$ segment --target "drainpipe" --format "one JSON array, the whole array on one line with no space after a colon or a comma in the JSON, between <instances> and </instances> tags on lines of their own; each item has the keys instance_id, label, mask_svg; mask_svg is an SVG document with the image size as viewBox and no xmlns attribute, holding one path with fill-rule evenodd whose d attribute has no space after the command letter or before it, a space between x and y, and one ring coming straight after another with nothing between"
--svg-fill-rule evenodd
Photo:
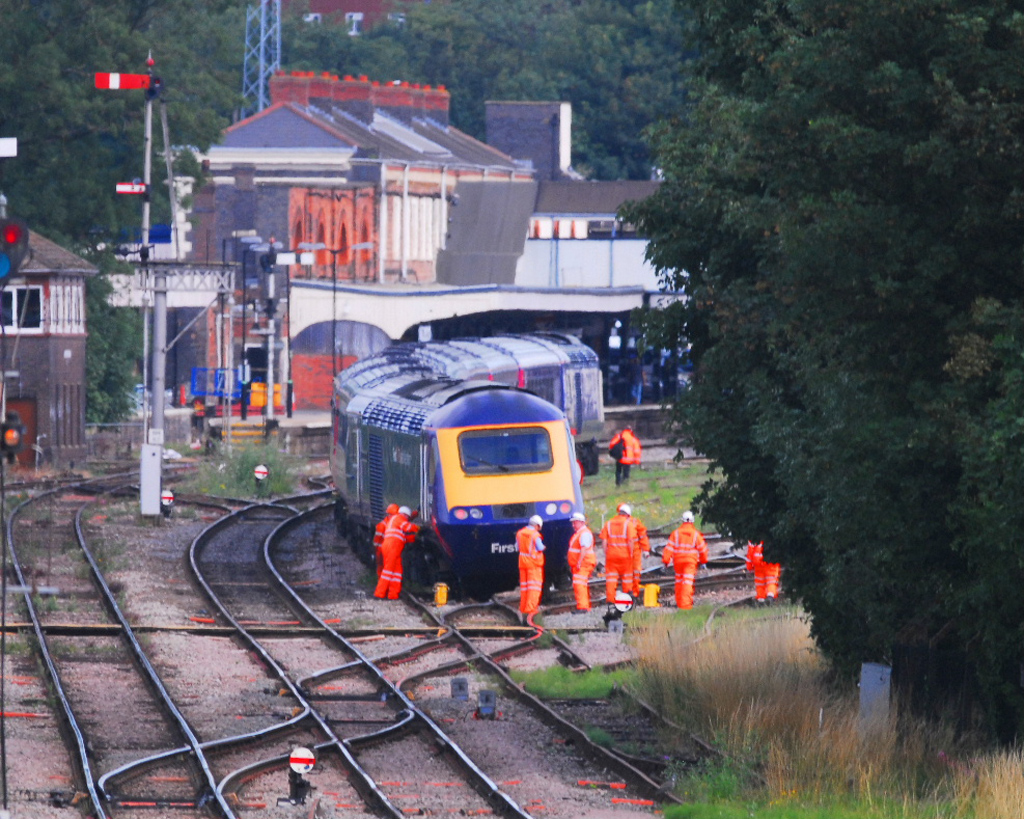
<instances>
[{"instance_id":1,"label":"drainpipe","mask_svg":"<svg viewBox=\"0 0 1024 819\"><path fill-rule=\"evenodd\" d=\"M385 280L385 258L390 244L388 234L389 227L387 189L387 163L382 161L380 175L381 196L380 201L380 217L379 234L380 250L378 262L378 270L379 283L383 284Z\"/></svg>"},{"instance_id":2,"label":"drainpipe","mask_svg":"<svg viewBox=\"0 0 1024 819\"><path fill-rule=\"evenodd\" d=\"M407 281L410 233L410 227L409 223L411 218L410 211L409 188L409 174L410 166L407 162L404 167L403 179L402 210L402 233L401 240L402 244L401 251L402 256L401 263L401 282Z\"/></svg>"}]
</instances>

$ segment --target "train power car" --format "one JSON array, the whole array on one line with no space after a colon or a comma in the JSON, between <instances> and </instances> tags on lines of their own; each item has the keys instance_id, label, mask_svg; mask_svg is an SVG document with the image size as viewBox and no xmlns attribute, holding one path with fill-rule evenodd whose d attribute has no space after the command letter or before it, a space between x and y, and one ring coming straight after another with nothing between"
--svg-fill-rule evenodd
<instances>
[{"instance_id":1,"label":"train power car","mask_svg":"<svg viewBox=\"0 0 1024 819\"><path fill-rule=\"evenodd\" d=\"M527 390L550 402L564 412L571 426L578 458L585 474L596 474L598 467L597 437L602 433L604 420L602 376L598 357L594 351L570 334L548 332L532 334L466 338L440 342L398 343L352 365L350 378L358 378L359 374L384 367L419 368L457 380L482 379Z\"/></svg>"},{"instance_id":2,"label":"train power car","mask_svg":"<svg viewBox=\"0 0 1024 819\"><path fill-rule=\"evenodd\" d=\"M509 354L499 350L491 357L505 367L496 374L482 371L474 341L393 346L339 374L335 384L332 468L337 494L336 517L362 559L372 559L371 530L391 502L419 509L420 537L404 553L405 572L411 581L427 586L442 579L469 596L482 597L517 586L519 578L515 533L536 513L544 519L543 536L548 547L546 574L549 580L563 579L572 513L583 510L579 468L571 428L563 410L520 386L529 381L530 366L567 366L557 353L524 367L508 367ZM583 379L569 378L570 388ZM600 411L599 373L597 406Z\"/></svg>"}]
</instances>

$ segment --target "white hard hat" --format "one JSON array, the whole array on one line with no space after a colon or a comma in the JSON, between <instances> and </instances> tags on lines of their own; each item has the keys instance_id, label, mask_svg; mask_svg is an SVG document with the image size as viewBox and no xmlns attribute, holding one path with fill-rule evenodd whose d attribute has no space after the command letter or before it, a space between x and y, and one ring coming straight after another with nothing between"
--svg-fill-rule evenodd
<instances>
[{"instance_id":1,"label":"white hard hat","mask_svg":"<svg viewBox=\"0 0 1024 819\"><path fill-rule=\"evenodd\" d=\"M627 516L631 516L632 511L630 505L626 503L621 503L618 507L617 511Z\"/></svg>"},{"instance_id":2,"label":"white hard hat","mask_svg":"<svg viewBox=\"0 0 1024 819\"><path fill-rule=\"evenodd\" d=\"M584 514L580 512L572 513L571 521L586 522L586 518Z\"/></svg>"},{"instance_id":3,"label":"white hard hat","mask_svg":"<svg viewBox=\"0 0 1024 819\"><path fill-rule=\"evenodd\" d=\"M543 519L538 515L533 515L529 520L529 524L540 528L543 524Z\"/></svg>"},{"instance_id":4,"label":"white hard hat","mask_svg":"<svg viewBox=\"0 0 1024 819\"><path fill-rule=\"evenodd\" d=\"M411 516L411 511L409 507L405 506L401 506L398 511L398 513L407 516Z\"/></svg>"},{"instance_id":5,"label":"white hard hat","mask_svg":"<svg viewBox=\"0 0 1024 819\"><path fill-rule=\"evenodd\" d=\"M695 520L693 512L688 510L689 511L684 512L682 516L682 521L685 523L693 523Z\"/></svg>"}]
</instances>

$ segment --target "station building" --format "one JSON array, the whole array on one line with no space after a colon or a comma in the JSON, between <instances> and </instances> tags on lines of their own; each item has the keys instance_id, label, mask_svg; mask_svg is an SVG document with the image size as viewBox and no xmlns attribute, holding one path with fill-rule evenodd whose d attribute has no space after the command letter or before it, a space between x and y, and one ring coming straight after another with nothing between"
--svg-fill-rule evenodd
<instances>
[{"instance_id":1,"label":"station building","mask_svg":"<svg viewBox=\"0 0 1024 819\"><path fill-rule=\"evenodd\" d=\"M295 409L328 409L333 373L395 341L542 330L570 331L595 349L606 364L606 384L620 380L616 356L631 343L628 327L631 311L661 298L655 273L644 257L646 243L616 213L622 202L649 196L657 182L590 182L572 171L569 103L487 103L487 145L449 125L449 93L443 88L304 72L276 75L270 82L271 106L231 127L203 159L208 172L204 186L194 192L184 247L191 265L228 265L238 272L233 304L211 304L210 293L172 293L170 329L188 326L200 311L208 314L181 338L168 363L168 383L179 386L193 366L209 370L244 361L254 381L260 381L273 348L275 383L292 383ZM268 278L259 264L271 237L283 251L307 252L301 263L273 268L277 346L266 339ZM225 357L223 340L226 327L236 353ZM122 303L140 303L138 292Z\"/></svg>"}]
</instances>

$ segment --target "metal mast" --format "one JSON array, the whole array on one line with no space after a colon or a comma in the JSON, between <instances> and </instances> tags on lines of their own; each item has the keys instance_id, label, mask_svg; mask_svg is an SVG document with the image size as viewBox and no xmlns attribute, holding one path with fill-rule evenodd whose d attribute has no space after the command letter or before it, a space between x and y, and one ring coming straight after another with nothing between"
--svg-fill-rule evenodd
<instances>
[{"instance_id":1,"label":"metal mast","mask_svg":"<svg viewBox=\"0 0 1024 819\"><path fill-rule=\"evenodd\" d=\"M269 78L281 67L281 0L260 0L259 5L246 7L246 34L243 70L243 96L245 100L245 115L261 111L269 105Z\"/></svg>"}]
</instances>

